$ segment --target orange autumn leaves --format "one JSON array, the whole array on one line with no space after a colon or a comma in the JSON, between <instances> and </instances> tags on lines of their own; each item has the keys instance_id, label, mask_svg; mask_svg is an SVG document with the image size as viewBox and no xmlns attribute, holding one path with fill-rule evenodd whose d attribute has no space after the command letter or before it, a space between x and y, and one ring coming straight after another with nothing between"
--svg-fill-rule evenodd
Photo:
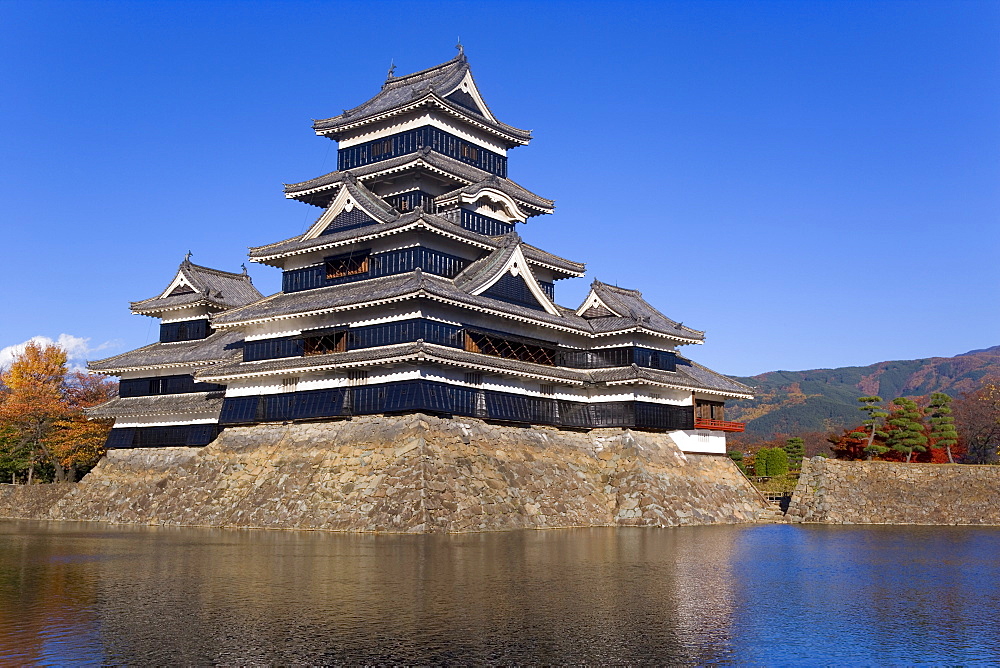
<instances>
[{"instance_id":1,"label":"orange autumn leaves","mask_svg":"<svg viewBox=\"0 0 1000 668\"><path fill-rule=\"evenodd\" d=\"M29 342L23 351L0 376L0 464L6 483L12 477L30 483L40 476L58 481L74 480L78 472L93 466L104 453L104 444L110 425L110 421L88 421L82 409L104 402L115 395L116 384L105 379L66 370L66 352L56 345Z\"/></svg>"}]
</instances>

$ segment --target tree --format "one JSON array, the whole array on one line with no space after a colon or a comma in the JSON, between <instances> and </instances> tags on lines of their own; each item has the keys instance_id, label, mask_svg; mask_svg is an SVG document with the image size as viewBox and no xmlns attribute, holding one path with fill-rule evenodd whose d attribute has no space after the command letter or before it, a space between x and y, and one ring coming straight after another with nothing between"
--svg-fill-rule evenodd
<instances>
[{"instance_id":1,"label":"tree","mask_svg":"<svg viewBox=\"0 0 1000 668\"><path fill-rule=\"evenodd\" d=\"M756 452L754 459L754 472L756 476L770 476L769 464L771 448L763 447Z\"/></svg>"},{"instance_id":2,"label":"tree","mask_svg":"<svg viewBox=\"0 0 1000 668\"><path fill-rule=\"evenodd\" d=\"M788 473L789 467L789 461L785 450L781 448L772 448L768 458L768 476L782 476Z\"/></svg>"},{"instance_id":3,"label":"tree","mask_svg":"<svg viewBox=\"0 0 1000 668\"><path fill-rule=\"evenodd\" d=\"M87 421L83 409L112 398L115 393L115 383L101 378L66 370L66 354L60 347L29 342L23 351L0 376L0 472L5 480L25 471L29 485L38 472L51 470L57 481L74 480L79 469L91 468L103 454L110 421Z\"/></svg>"},{"instance_id":4,"label":"tree","mask_svg":"<svg viewBox=\"0 0 1000 668\"><path fill-rule=\"evenodd\" d=\"M801 469L801 464L804 456L805 448L804 439L797 437L793 437L786 440L783 450L786 454L789 468L796 470Z\"/></svg>"},{"instance_id":5,"label":"tree","mask_svg":"<svg viewBox=\"0 0 1000 668\"><path fill-rule=\"evenodd\" d=\"M883 399L878 396L864 396L857 399L862 405L858 408L869 416L861 424L867 429L851 434L856 438L867 438L867 443L863 450L866 455L866 459L871 460L873 456L883 454L889 450L887 446L875 442L876 437L887 439L887 433L879 428L889 414L881 405Z\"/></svg>"},{"instance_id":6,"label":"tree","mask_svg":"<svg viewBox=\"0 0 1000 668\"><path fill-rule=\"evenodd\" d=\"M71 410L63 398L63 383L66 373L66 353L56 345L41 345L30 341L22 353L0 377L6 389L4 398L0 406L0 421L13 430L18 449L28 451L28 480L30 485L38 463L53 460L45 441L56 422L71 417ZM58 480L65 478L57 473Z\"/></svg>"},{"instance_id":7,"label":"tree","mask_svg":"<svg viewBox=\"0 0 1000 668\"><path fill-rule=\"evenodd\" d=\"M929 442L931 448L945 448L949 463L955 464L951 448L958 443L958 434L956 428L951 406L952 398L943 392L932 393L927 410L930 425Z\"/></svg>"},{"instance_id":8,"label":"tree","mask_svg":"<svg viewBox=\"0 0 1000 668\"><path fill-rule=\"evenodd\" d=\"M952 404L953 412L960 440L966 448L966 454L963 461L970 464L992 464L998 461L1000 453L1000 379L986 379L978 389L964 393Z\"/></svg>"},{"instance_id":9,"label":"tree","mask_svg":"<svg viewBox=\"0 0 1000 668\"><path fill-rule=\"evenodd\" d=\"M896 398L891 402L894 407L889 417L888 424L894 428L888 432L887 445L892 449L906 455L906 462L910 463L913 453L926 451L928 442L923 421L923 413L914 401L904 398Z\"/></svg>"}]
</instances>

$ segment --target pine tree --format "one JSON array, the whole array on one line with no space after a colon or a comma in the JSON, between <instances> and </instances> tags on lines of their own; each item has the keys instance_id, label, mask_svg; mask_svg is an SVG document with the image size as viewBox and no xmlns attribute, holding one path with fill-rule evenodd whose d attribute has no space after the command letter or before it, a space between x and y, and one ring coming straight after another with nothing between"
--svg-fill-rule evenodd
<instances>
[{"instance_id":1,"label":"pine tree","mask_svg":"<svg viewBox=\"0 0 1000 668\"><path fill-rule=\"evenodd\" d=\"M871 460L874 455L882 455L891 448L875 443L875 438L886 439L889 435L880 429L884 419L890 415L880 403L884 400L878 396L864 396L857 399L862 405L858 408L869 416L861 423L869 429L862 431L856 431L850 435L856 438L867 438L868 442L864 450L867 460Z\"/></svg>"},{"instance_id":2,"label":"pine tree","mask_svg":"<svg viewBox=\"0 0 1000 668\"><path fill-rule=\"evenodd\" d=\"M891 403L895 406L887 423L894 428L888 434L887 445L894 450L906 454L906 463L910 462L914 452L925 452L928 440L925 431L922 411L913 400L903 398L896 398Z\"/></svg>"},{"instance_id":3,"label":"pine tree","mask_svg":"<svg viewBox=\"0 0 1000 668\"><path fill-rule=\"evenodd\" d=\"M792 437L787 440L783 448L787 456L789 468L793 470L801 469L801 465L804 455L804 439L797 437Z\"/></svg>"},{"instance_id":4,"label":"pine tree","mask_svg":"<svg viewBox=\"0 0 1000 668\"><path fill-rule=\"evenodd\" d=\"M954 463L951 447L958 443L958 434L956 428L951 406L952 399L949 395L942 393L932 393L927 411L929 415L930 431L929 438L931 448L945 447L949 463Z\"/></svg>"}]
</instances>

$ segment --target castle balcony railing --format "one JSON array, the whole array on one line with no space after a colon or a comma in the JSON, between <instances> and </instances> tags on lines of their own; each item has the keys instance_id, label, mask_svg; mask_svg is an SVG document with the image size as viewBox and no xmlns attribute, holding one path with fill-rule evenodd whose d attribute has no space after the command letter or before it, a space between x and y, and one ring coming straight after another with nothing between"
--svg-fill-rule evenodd
<instances>
[{"instance_id":1,"label":"castle balcony railing","mask_svg":"<svg viewBox=\"0 0 1000 668\"><path fill-rule=\"evenodd\" d=\"M745 423L741 422L730 421L701 418L695 418L694 425L694 429L704 429L731 432L743 432L745 429Z\"/></svg>"}]
</instances>

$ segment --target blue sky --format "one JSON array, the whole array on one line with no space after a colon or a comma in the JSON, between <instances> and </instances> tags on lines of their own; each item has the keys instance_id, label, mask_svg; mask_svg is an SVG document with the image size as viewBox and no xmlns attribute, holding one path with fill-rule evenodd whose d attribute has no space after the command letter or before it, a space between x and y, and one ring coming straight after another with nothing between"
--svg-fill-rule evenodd
<instances>
[{"instance_id":1,"label":"blue sky","mask_svg":"<svg viewBox=\"0 0 1000 668\"><path fill-rule=\"evenodd\" d=\"M1000 343L1000 2L535 2L8 2L0 10L0 349L37 336L74 338L77 356L102 357L156 340L155 320L129 314L127 305L162 291L188 249L197 263L237 271L249 247L283 239L303 231L320 210L283 198L281 183L303 181L336 168L335 144L312 134L311 119L333 116L377 93L391 59L400 75L450 59L460 36L484 96L502 121L535 131L532 145L511 151L510 177L557 203L556 215L533 219L521 232L529 242L588 265L588 278L557 283L557 300L573 306L585 295L590 278L638 289L666 315L707 332L707 344L684 352L719 371L739 375L955 354ZM251 264L255 284L266 294L279 289L280 271Z\"/></svg>"}]
</instances>

